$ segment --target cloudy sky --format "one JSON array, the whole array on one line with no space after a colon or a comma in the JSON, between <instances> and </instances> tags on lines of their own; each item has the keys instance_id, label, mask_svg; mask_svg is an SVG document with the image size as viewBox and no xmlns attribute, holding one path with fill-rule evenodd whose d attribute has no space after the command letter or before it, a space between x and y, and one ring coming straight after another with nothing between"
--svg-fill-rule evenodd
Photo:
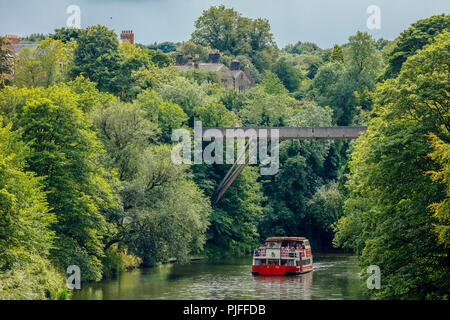
<instances>
[{"instance_id":1,"label":"cloudy sky","mask_svg":"<svg viewBox=\"0 0 450 320\"><path fill-rule=\"evenodd\" d=\"M165 41L181 41L188 40L194 28L193 23L203 11L213 5L223 4L228 7L233 7L244 15L253 18L261 17L269 20L276 41L279 47L299 41L312 41L325 48L337 43L345 43L350 35L354 34L357 30L366 31L378 38L393 39L413 22L432 15L450 12L450 0L223 0L219 1L209 0L13 0L0 0L0 35L11 34L22 36L32 33L50 33L56 28L65 26L69 15L65 12L69 5L78 5L81 10L81 27L99 24L105 25L119 32L125 29L134 29L136 42L146 44ZM369 16L366 12L369 5L378 5L381 10L381 29L369 30L366 23Z\"/></svg>"}]
</instances>

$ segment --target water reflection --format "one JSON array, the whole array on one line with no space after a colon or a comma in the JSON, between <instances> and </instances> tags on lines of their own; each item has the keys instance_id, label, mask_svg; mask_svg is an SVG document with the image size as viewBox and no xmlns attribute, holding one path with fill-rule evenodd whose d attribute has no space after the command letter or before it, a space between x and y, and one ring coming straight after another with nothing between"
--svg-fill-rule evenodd
<instances>
[{"instance_id":1,"label":"water reflection","mask_svg":"<svg viewBox=\"0 0 450 320\"><path fill-rule=\"evenodd\" d=\"M234 259L223 262L210 263L206 262L196 262L186 265L165 265L153 268L142 269L125 273L116 278L96 283L83 284L81 291L74 292L73 299L101 300L116 299L179 299L183 300L204 299L292 299L300 300L319 299L363 299L358 265L355 256L319 256L315 258L314 271L303 275L285 277L263 276L251 276L251 259Z\"/></svg>"},{"instance_id":2,"label":"water reflection","mask_svg":"<svg viewBox=\"0 0 450 320\"><path fill-rule=\"evenodd\" d=\"M267 299L287 300L288 299L311 300L311 288L313 276L313 271L302 275L283 277L285 276L255 276L254 278L259 296L263 296Z\"/></svg>"}]
</instances>

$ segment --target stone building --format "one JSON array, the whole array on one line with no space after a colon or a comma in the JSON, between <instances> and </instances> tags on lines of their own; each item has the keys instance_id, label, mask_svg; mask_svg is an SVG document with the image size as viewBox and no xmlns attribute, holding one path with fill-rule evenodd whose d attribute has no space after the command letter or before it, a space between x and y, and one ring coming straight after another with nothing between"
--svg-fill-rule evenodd
<instances>
[{"instance_id":1,"label":"stone building","mask_svg":"<svg viewBox=\"0 0 450 320\"><path fill-rule=\"evenodd\" d=\"M176 57L176 67L183 72L193 68L208 71L215 71L219 73L223 87L227 89L227 90L232 89L239 91L245 91L254 86L249 67L247 65L242 72L240 68L240 62L236 59L231 62L230 68L229 68L220 62L220 53L210 53L208 63L201 63L198 57L192 58L191 53L187 57L187 63L183 65L183 55L179 53Z\"/></svg>"}]
</instances>

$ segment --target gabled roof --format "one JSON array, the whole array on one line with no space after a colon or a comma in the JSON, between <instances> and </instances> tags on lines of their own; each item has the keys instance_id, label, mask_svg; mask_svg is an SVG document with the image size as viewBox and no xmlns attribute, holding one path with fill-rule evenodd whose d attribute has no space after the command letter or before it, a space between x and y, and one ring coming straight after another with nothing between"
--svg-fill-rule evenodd
<instances>
[{"instance_id":1,"label":"gabled roof","mask_svg":"<svg viewBox=\"0 0 450 320\"><path fill-rule=\"evenodd\" d=\"M200 63L199 65L199 69L207 71L219 71L224 65L220 63L219 64L211 63ZM182 65L176 66L180 69L178 70L185 71L194 68L194 64L189 64L191 65L186 64L184 65Z\"/></svg>"}]
</instances>

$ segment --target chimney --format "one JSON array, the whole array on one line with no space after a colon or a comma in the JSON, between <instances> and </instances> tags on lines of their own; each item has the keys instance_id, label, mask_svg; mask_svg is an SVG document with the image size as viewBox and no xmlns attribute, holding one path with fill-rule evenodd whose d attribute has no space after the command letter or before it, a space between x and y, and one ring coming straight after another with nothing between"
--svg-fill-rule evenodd
<instances>
[{"instance_id":1,"label":"chimney","mask_svg":"<svg viewBox=\"0 0 450 320\"><path fill-rule=\"evenodd\" d=\"M178 55L177 53L176 60L176 64L177 66L181 66L183 63L183 54L179 53Z\"/></svg>"},{"instance_id":2,"label":"chimney","mask_svg":"<svg viewBox=\"0 0 450 320\"><path fill-rule=\"evenodd\" d=\"M209 53L209 63L219 64L220 62L220 53L218 52L214 53Z\"/></svg>"},{"instance_id":3,"label":"chimney","mask_svg":"<svg viewBox=\"0 0 450 320\"><path fill-rule=\"evenodd\" d=\"M125 30L121 32L121 34L120 38L122 43L126 41L128 41L132 44L134 44L134 34L132 30Z\"/></svg>"},{"instance_id":4,"label":"chimney","mask_svg":"<svg viewBox=\"0 0 450 320\"><path fill-rule=\"evenodd\" d=\"M200 59L199 60L199 55L196 55L194 61L194 67L195 69L199 69Z\"/></svg>"},{"instance_id":5,"label":"chimney","mask_svg":"<svg viewBox=\"0 0 450 320\"><path fill-rule=\"evenodd\" d=\"M16 35L5 35L6 39L11 45L15 44L19 44L19 37Z\"/></svg>"},{"instance_id":6,"label":"chimney","mask_svg":"<svg viewBox=\"0 0 450 320\"><path fill-rule=\"evenodd\" d=\"M232 61L230 66L230 70L232 71L235 71L240 70L240 64L239 60L235 59L233 60Z\"/></svg>"}]
</instances>

